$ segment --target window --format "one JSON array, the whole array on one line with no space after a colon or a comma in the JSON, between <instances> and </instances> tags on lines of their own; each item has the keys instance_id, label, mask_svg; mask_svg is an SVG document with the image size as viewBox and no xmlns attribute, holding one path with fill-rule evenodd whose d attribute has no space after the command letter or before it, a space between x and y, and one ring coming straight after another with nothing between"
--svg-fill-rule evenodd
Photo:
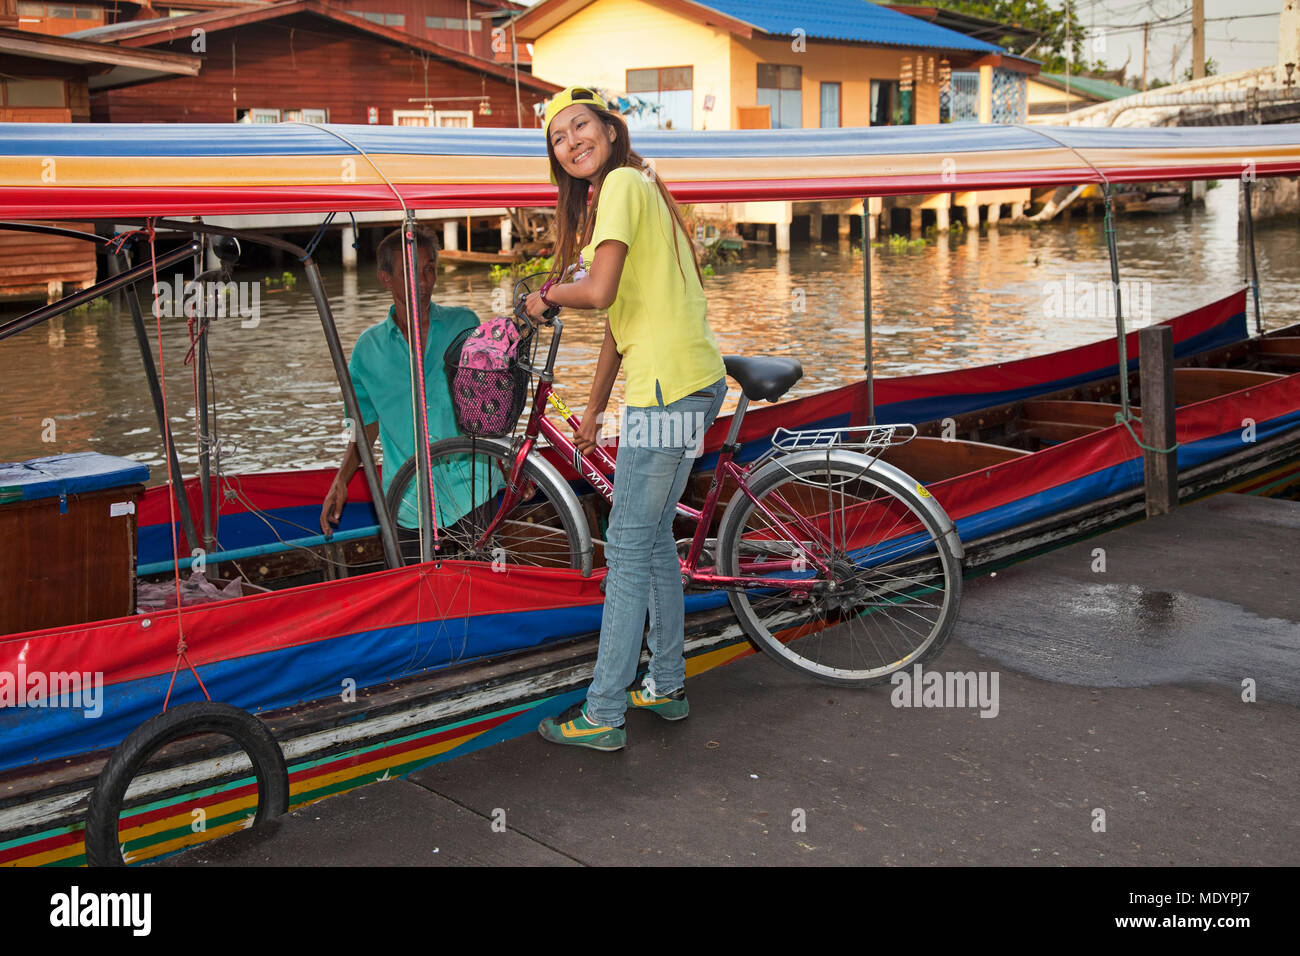
<instances>
[{"instance_id":1,"label":"window","mask_svg":"<svg viewBox=\"0 0 1300 956\"><path fill-rule=\"evenodd\" d=\"M657 124L660 128L693 129L693 66L679 67L636 69L626 71L626 91L646 101L661 105Z\"/></svg>"},{"instance_id":2,"label":"window","mask_svg":"<svg viewBox=\"0 0 1300 956\"><path fill-rule=\"evenodd\" d=\"M482 28L482 21L477 19L466 20L458 18L449 18L426 16L425 23L427 29L443 29L464 32L467 28L471 32L480 32Z\"/></svg>"},{"instance_id":3,"label":"window","mask_svg":"<svg viewBox=\"0 0 1300 956\"><path fill-rule=\"evenodd\" d=\"M103 13L100 8L85 6L76 6L76 19L99 20L103 20Z\"/></svg>"},{"instance_id":4,"label":"window","mask_svg":"<svg viewBox=\"0 0 1300 956\"><path fill-rule=\"evenodd\" d=\"M281 122L328 123L327 109L288 109L283 111Z\"/></svg>"},{"instance_id":5,"label":"window","mask_svg":"<svg viewBox=\"0 0 1300 956\"><path fill-rule=\"evenodd\" d=\"M3 81L4 105L8 107L54 107L59 108L67 106L65 84L62 79L8 79Z\"/></svg>"},{"instance_id":6,"label":"window","mask_svg":"<svg viewBox=\"0 0 1300 956\"><path fill-rule=\"evenodd\" d=\"M757 68L757 104L770 106L772 128L802 128L802 86L801 67L760 63Z\"/></svg>"},{"instance_id":7,"label":"window","mask_svg":"<svg viewBox=\"0 0 1300 956\"><path fill-rule=\"evenodd\" d=\"M237 110L236 117L236 122L248 124L273 124L281 121L281 111L277 109L259 108Z\"/></svg>"},{"instance_id":8,"label":"window","mask_svg":"<svg viewBox=\"0 0 1300 956\"><path fill-rule=\"evenodd\" d=\"M870 88L870 125L892 125L894 120L894 112L898 99L898 81L872 80Z\"/></svg>"},{"instance_id":9,"label":"window","mask_svg":"<svg viewBox=\"0 0 1300 956\"><path fill-rule=\"evenodd\" d=\"M841 86L839 82L822 82L820 86L820 127L825 128L839 128L841 124L841 106L840 102Z\"/></svg>"},{"instance_id":10,"label":"window","mask_svg":"<svg viewBox=\"0 0 1300 956\"><path fill-rule=\"evenodd\" d=\"M75 19L76 15L76 9L74 6L50 5L47 9L49 17L61 19Z\"/></svg>"},{"instance_id":11,"label":"window","mask_svg":"<svg viewBox=\"0 0 1300 956\"><path fill-rule=\"evenodd\" d=\"M393 110L393 125L404 126L425 127L434 125L432 110Z\"/></svg>"},{"instance_id":12,"label":"window","mask_svg":"<svg viewBox=\"0 0 1300 956\"><path fill-rule=\"evenodd\" d=\"M383 25L401 28L404 27L404 15L398 14L383 14L381 21Z\"/></svg>"},{"instance_id":13,"label":"window","mask_svg":"<svg viewBox=\"0 0 1300 956\"><path fill-rule=\"evenodd\" d=\"M433 125L438 127L461 128L473 128L473 112L468 110L458 111L436 111Z\"/></svg>"},{"instance_id":14,"label":"window","mask_svg":"<svg viewBox=\"0 0 1300 956\"><path fill-rule=\"evenodd\" d=\"M23 2L19 2L17 11L19 16L24 17L35 17L40 18L45 16L45 6L43 3Z\"/></svg>"}]
</instances>

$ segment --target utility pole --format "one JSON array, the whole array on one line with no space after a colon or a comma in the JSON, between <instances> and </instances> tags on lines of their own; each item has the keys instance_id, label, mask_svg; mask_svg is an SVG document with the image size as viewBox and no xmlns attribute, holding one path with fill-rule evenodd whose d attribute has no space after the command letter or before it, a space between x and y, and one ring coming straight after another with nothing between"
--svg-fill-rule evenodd
<instances>
[{"instance_id":1,"label":"utility pole","mask_svg":"<svg viewBox=\"0 0 1300 956\"><path fill-rule=\"evenodd\" d=\"M1148 72L1148 51L1149 31L1150 23L1148 22L1143 24L1143 49L1141 90L1144 92L1148 90L1148 82L1147 78Z\"/></svg>"},{"instance_id":2,"label":"utility pole","mask_svg":"<svg viewBox=\"0 0 1300 956\"><path fill-rule=\"evenodd\" d=\"M1192 6L1193 18L1192 49L1192 79L1205 78L1205 29L1204 0L1193 0Z\"/></svg>"}]
</instances>

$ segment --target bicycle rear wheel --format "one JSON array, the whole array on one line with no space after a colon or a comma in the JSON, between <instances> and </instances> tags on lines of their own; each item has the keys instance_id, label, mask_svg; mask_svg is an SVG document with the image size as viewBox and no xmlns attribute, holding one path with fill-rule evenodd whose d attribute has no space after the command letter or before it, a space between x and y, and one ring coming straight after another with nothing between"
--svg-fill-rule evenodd
<instances>
[{"instance_id":1,"label":"bicycle rear wheel","mask_svg":"<svg viewBox=\"0 0 1300 956\"><path fill-rule=\"evenodd\" d=\"M757 473L749 486L755 500L738 490L724 513L719 533L719 570L727 575L792 581L791 587L735 589L728 596L743 627L756 643L784 666L834 684L864 685L885 681L894 671L934 658L944 646L956 621L962 582L960 553L947 534L951 524L936 506L934 513L907 482L924 489L900 472L857 453L835 450L830 453L807 453L774 461Z\"/></svg>"},{"instance_id":2,"label":"bicycle rear wheel","mask_svg":"<svg viewBox=\"0 0 1300 956\"><path fill-rule=\"evenodd\" d=\"M559 485L562 479L550 473L531 457L525 460L521 474L522 487L518 503L499 522L489 538L483 536L501 508L514 457L506 443L460 436L440 441L430 446L433 486L440 516L455 502L470 510L439 529L441 556L452 559L490 562L503 569L512 566L582 569L590 557L589 539L579 532L585 516L573 508ZM396 518L409 488L414 488L416 462L413 456L399 468L385 496L390 513Z\"/></svg>"}]
</instances>

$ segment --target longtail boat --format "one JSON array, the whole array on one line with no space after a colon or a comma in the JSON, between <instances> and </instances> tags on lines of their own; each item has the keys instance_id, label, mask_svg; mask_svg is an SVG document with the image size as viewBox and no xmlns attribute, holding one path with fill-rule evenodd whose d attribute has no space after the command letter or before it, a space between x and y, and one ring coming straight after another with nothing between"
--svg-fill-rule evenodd
<instances>
[{"instance_id":1,"label":"longtail boat","mask_svg":"<svg viewBox=\"0 0 1300 956\"><path fill-rule=\"evenodd\" d=\"M373 460L356 477L334 544L300 536L313 523L333 471L194 477L138 492L119 517L130 523L133 573L159 576L219 517L221 539L206 561L229 568L256 557L255 593L207 604L81 621L0 636L0 673L17 689L19 675L103 675L94 718L69 698L0 703L0 863L76 865L85 861L84 824L88 799L111 752L160 710L213 698L260 717L288 766L289 804L297 806L532 731L538 720L578 699L589 679L601 611L600 573L446 560L401 567ZM555 199L535 132L364 127L0 125L0 219L136 222L141 235L164 235L168 217L545 205ZM750 412L740 437L750 458L763 452L775 427L825 427L896 421L917 422L922 437L889 453L924 482L957 522L973 574L1141 514L1142 453L1129 424L1115 421L1137 367L1136 334L1112 341L978 369L866 381ZM1034 185L1232 177L1300 174L1300 126L1204 130L1038 130L1002 127L638 134L638 144L682 201L807 200ZM1184 499L1224 490L1287 494L1300 486L1300 326L1249 336L1246 289L1169 321L1175 341L1179 482ZM205 739L178 743L133 784L122 805L122 850L128 863L157 858L249 824L265 803L245 755ZM1 507L45 501L56 510L111 506L146 479L142 465L97 460L25 463ZM690 676L753 652L721 592L687 594ZM78 302L146 279L150 257L138 255L121 276L0 326L0 340L32 327ZM303 256L347 409L356 407L341 346L313 261ZM304 549L353 548L354 575L339 578L328 560L302 566ZM725 419L711 429L697 469L707 476L727 426ZM230 232L188 221L175 223L176 236ZM564 461L552 461L581 494L585 490ZM192 249L150 255L181 262ZM196 808L206 815L201 833L191 825Z\"/></svg>"}]
</instances>

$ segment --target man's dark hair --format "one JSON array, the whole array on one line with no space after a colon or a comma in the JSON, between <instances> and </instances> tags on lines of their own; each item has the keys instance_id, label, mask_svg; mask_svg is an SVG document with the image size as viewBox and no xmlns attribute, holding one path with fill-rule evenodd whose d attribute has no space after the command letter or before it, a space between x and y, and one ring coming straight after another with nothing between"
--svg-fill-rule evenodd
<instances>
[{"instance_id":1,"label":"man's dark hair","mask_svg":"<svg viewBox=\"0 0 1300 956\"><path fill-rule=\"evenodd\" d=\"M377 250L377 259L378 271L393 274L395 262L400 262L403 239L403 229L399 228L388 234L380 243ZM428 250L431 261L437 266L437 244L433 234L418 226L415 230L416 247Z\"/></svg>"}]
</instances>

